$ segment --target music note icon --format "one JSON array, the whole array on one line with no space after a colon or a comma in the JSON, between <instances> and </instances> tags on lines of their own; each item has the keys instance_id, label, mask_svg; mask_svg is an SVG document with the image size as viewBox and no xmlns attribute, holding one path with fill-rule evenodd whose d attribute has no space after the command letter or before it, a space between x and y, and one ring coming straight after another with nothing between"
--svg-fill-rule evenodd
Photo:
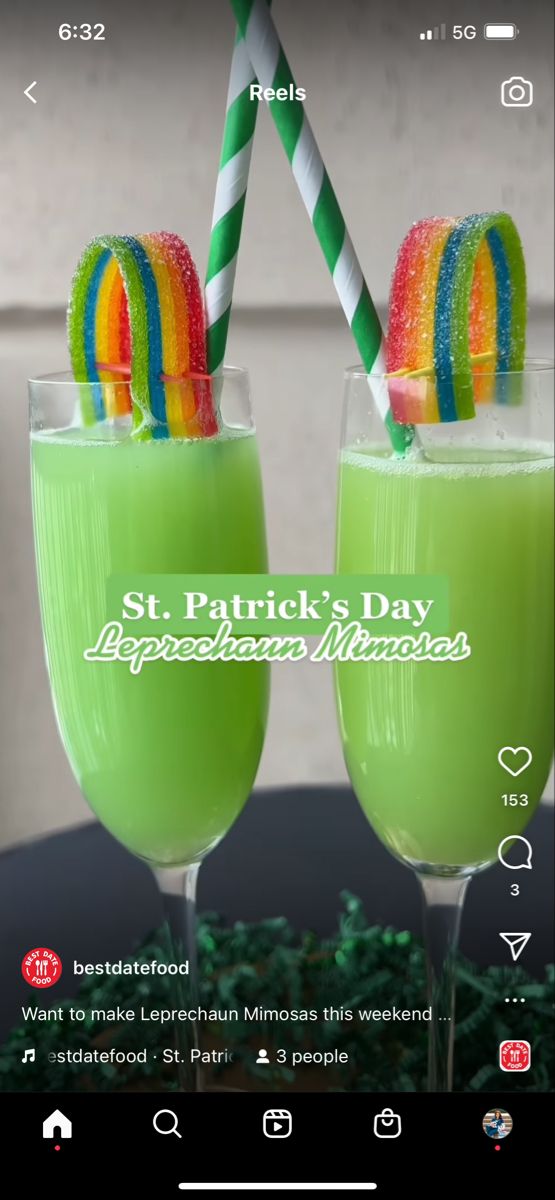
<instances>
[{"instance_id":1,"label":"music note icon","mask_svg":"<svg viewBox=\"0 0 555 1200\"><path fill-rule=\"evenodd\" d=\"M35 1048L30 1048L25 1051L21 1060L23 1064L29 1061L34 1063L36 1054Z\"/></svg>"}]
</instances>

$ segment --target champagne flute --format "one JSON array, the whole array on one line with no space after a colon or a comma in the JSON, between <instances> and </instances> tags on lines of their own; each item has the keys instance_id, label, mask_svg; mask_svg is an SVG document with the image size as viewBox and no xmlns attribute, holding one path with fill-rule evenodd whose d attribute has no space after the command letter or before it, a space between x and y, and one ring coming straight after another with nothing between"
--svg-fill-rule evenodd
<instances>
[{"instance_id":1,"label":"champagne flute","mask_svg":"<svg viewBox=\"0 0 555 1200\"><path fill-rule=\"evenodd\" d=\"M548 775L552 752L553 420L553 363L536 360L522 372L480 378L480 386L493 402L478 404L474 420L418 428L417 446L404 457L392 453L380 416L388 386L385 376L367 376L360 368L347 371L339 476L337 572L348 574L404 574L422 577L423 597L429 574L448 578L451 634L464 629L473 650L464 662L337 662L336 695L345 759L355 793L375 831L391 853L416 872L423 896L431 1021L428 1084L430 1092L452 1089L454 1029L454 964L464 898L471 876L496 861L500 840L523 832L539 803ZM526 796L525 806L506 806L507 778L497 756L504 746L528 746L533 758L518 786ZM425 390L433 385L425 378L409 385Z\"/></svg>"},{"instance_id":2,"label":"champagne flute","mask_svg":"<svg viewBox=\"0 0 555 1200\"><path fill-rule=\"evenodd\" d=\"M126 847L152 867L161 890L174 965L175 1008L194 1011L198 995L195 943L195 894L199 864L227 833L250 793L262 749L268 706L269 677L266 663L151 661L135 676L125 662L85 662L83 651L95 645L106 620L106 584L111 575L170 573L258 573L267 569L262 487L247 371L228 367L217 380L222 428L214 438L142 440L132 436L131 417L106 419L84 429L80 420L80 387L69 374L30 380L30 407L33 509L38 581L47 666L59 729L71 767L88 803L107 829ZM178 1021L178 1086L193 1091L199 1082L190 1054L197 1044L196 1021ZM113 392L127 383L96 384ZM187 389L205 387L204 381L191 380Z\"/></svg>"}]
</instances>

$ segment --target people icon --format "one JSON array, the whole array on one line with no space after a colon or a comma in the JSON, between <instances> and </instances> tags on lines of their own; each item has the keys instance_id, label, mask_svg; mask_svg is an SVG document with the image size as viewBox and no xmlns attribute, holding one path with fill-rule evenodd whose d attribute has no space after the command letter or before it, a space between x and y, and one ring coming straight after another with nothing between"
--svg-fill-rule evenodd
<instances>
[{"instance_id":1,"label":"people icon","mask_svg":"<svg viewBox=\"0 0 555 1200\"><path fill-rule=\"evenodd\" d=\"M263 1049L260 1049L258 1055L256 1062L257 1065L270 1065L270 1063L267 1050Z\"/></svg>"},{"instance_id":2,"label":"people icon","mask_svg":"<svg viewBox=\"0 0 555 1200\"><path fill-rule=\"evenodd\" d=\"M513 1126L513 1122L509 1113L503 1110L494 1109L487 1112L484 1117L482 1123L484 1131L487 1136L495 1140L500 1140L508 1136L511 1131Z\"/></svg>"}]
</instances>

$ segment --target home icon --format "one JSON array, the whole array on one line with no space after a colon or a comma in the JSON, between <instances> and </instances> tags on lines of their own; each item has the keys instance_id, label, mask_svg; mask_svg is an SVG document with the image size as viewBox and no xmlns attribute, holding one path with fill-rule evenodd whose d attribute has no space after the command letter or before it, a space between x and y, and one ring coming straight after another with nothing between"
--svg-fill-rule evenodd
<instances>
[{"instance_id":1,"label":"home icon","mask_svg":"<svg viewBox=\"0 0 555 1200\"><path fill-rule=\"evenodd\" d=\"M72 1122L59 1110L55 1110L43 1123L43 1138L52 1138L57 1137L63 1139L72 1137Z\"/></svg>"}]
</instances>

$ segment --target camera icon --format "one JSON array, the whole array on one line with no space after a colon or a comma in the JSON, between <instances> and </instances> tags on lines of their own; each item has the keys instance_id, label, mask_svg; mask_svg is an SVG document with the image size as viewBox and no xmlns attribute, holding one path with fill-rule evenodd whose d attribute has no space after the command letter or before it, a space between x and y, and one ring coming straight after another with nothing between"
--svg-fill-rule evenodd
<instances>
[{"instance_id":1,"label":"camera icon","mask_svg":"<svg viewBox=\"0 0 555 1200\"><path fill-rule=\"evenodd\" d=\"M501 87L501 104L505 107L530 107L533 103L533 86L532 82L521 77L514 76L502 82Z\"/></svg>"}]
</instances>

